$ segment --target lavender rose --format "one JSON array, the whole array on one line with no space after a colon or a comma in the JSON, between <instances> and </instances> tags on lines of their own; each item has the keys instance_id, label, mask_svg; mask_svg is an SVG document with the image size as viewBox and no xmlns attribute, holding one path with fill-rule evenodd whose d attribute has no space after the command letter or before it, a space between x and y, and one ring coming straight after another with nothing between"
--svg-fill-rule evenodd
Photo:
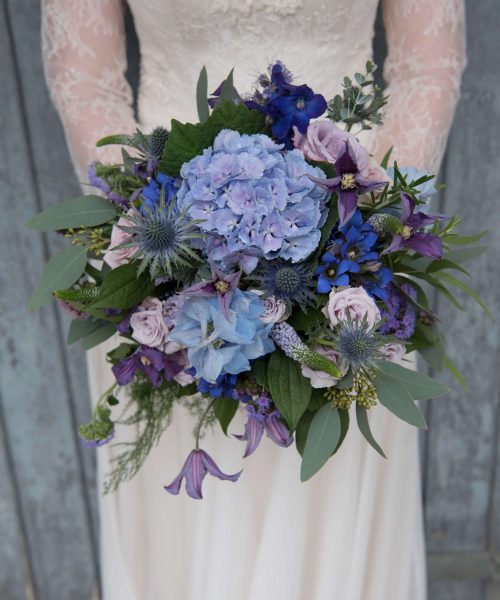
<instances>
[{"instance_id":1,"label":"lavender rose","mask_svg":"<svg viewBox=\"0 0 500 600\"><path fill-rule=\"evenodd\" d=\"M391 362L400 362L405 354L405 346L402 344L392 342L380 347L380 351L383 355L385 359Z\"/></svg>"},{"instance_id":2,"label":"lavender rose","mask_svg":"<svg viewBox=\"0 0 500 600\"><path fill-rule=\"evenodd\" d=\"M128 248L114 249L119 245L127 241L131 234L122 230L119 226L133 226L134 224L126 218L127 217L122 215L112 229L109 249L104 252L103 260L112 268L117 268L117 267L128 263L136 248ZM134 214L135 209L131 208L126 214Z\"/></svg>"},{"instance_id":3,"label":"lavender rose","mask_svg":"<svg viewBox=\"0 0 500 600\"><path fill-rule=\"evenodd\" d=\"M357 166L361 174L369 165L369 158L368 151L359 143L354 135L341 129L329 120L319 120L312 123L308 126L306 134L301 134L295 127L293 141L296 148L300 149L308 160L323 162L335 163L338 157L345 149L345 142L349 141L355 156Z\"/></svg>"},{"instance_id":4,"label":"lavender rose","mask_svg":"<svg viewBox=\"0 0 500 600\"><path fill-rule=\"evenodd\" d=\"M265 308L265 312L260 316L260 320L267 324L280 322L286 320L288 316L286 305L282 300L277 299L273 296L269 296L260 299ZM252 290L251 291L257 295L262 297L263 292L259 290Z\"/></svg>"},{"instance_id":5,"label":"lavender rose","mask_svg":"<svg viewBox=\"0 0 500 600\"><path fill-rule=\"evenodd\" d=\"M303 364L301 366L302 374L310 380L311 387L316 388L327 388L333 386L339 379L323 371L313 369ZM319 354L327 358L338 366L343 376L347 373L348 365L339 359L339 354L335 349L317 344L313 349Z\"/></svg>"},{"instance_id":6,"label":"lavender rose","mask_svg":"<svg viewBox=\"0 0 500 600\"><path fill-rule=\"evenodd\" d=\"M323 309L323 313L329 321L331 328L334 328L340 321L347 320L349 314L352 321L362 321L366 315L368 325L371 329L381 318L380 312L372 297L361 287L348 287L346 288L335 288L331 291L327 305Z\"/></svg>"},{"instance_id":7,"label":"lavender rose","mask_svg":"<svg viewBox=\"0 0 500 600\"><path fill-rule=\"evenodd\" d=\"M169 329L164 321L161 301L156 298L150 297L145 299L135 312L130 316L130 326L132 329L132 337L141 344L146 346L163 350L165 337L169 333Z\"/></svg>"}]
</instances>

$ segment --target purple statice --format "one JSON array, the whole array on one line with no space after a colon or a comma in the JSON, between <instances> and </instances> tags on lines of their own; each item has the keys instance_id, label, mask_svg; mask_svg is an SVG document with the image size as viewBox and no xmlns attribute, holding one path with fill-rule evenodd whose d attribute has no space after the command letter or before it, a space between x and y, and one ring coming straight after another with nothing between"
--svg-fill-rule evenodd
<instances>
[{"instance_id":1,"label":"purple statice","mask_svg":"<svg viewBox=\"0 0 500 600\"><path fill-rule=\"evenodd\" d=\"M392 272L381 264L379 253L377 249L379 237L370 223L363 221L361 211L357 209L347 224L343 225L337 224L327 245L327 250L322 256L315 273L318 278L317 285L317 291L322 294L329 293L333 287L349 285L361 285L372 295L383 299L385 295L384 289L392 279Z\"/></svg>"},{"instance_id":2,"label":"purple statice","mask_svg":"<svg viewBox=\"0 0 500 600\"><path fill-rule=\"evenodd\" d=\"M185 211L207 237L199 242L200 248L205 250L210 259L227 264L228 256L239 255L242 259L247 253L251 260L246 266L254 267L258 256L264 256L267 260L279 257L296 262L304 260L316 249L320 239L320 229L325 217L325 203L329 193L311 180L311 175L320 181L324 174L319 168L311 166L306 162L301 151L295 150L282 154L282 147L264 134L249 135L226 129L218 134L212 146L181 167L182 184L177 195L178 210Z\"/></svg>"},{"instance_id":3,"label":"purple statice","mask_svg":"<svg viewBox=\"0 0 500 600\"><path fill-rule=\"evenodd\" d=\"M300 133L305 134L310 120L320 116L327 110L327 102L321 94L316 94L308 85L292 85L292 76L283 63L277 62L269 66L267 74L260 76L258 82L262 87L262 91L257 90L252 99L245 102L248 107L262 112L266 117L267 122L271 125L271 130L274 137L289 149L293 148L292 139L293 128L296 127Z\"/></svg>"},{"instance_id":4,"label":"purple statice","mask_svg":"<svg viewBox=\"0 0 500 600\"><path fill-rule=\"evenodd\" d=\"M378 331L384 335L393 335L402 340L409 339L414 332L416 324L416 315L414 307L411 303L392 283L388 288L388 296L385 302L385 308L382 306L381 313L383 322ZM400 289L412 299L416 301L417 297L417 291L409 284L403 284Z\"/></svg>"},{"instance_id":5,"label":"purple statice","mask_svg":"<svg viewBox=\"0 0 500 600\"><path fill-rule=\"evenodd\" d=\"M288 447L293 441L293 437L281 418L281 414L275 407L270 396L264 393L248 404L247 405L247 413L248 417L243 434L234 436L239 440L247 442L243 458L246 458L256 450L265 431L267 435L273 442L282 447Z\"/></svg>"},{"instance_id":6,"label":"purple statice","mask_svg":"<svg viewBox=\"0 0 500 600\"><path fill-rule=\"evenodd\" d=\"M156 349L141 345L129 356L119 361L111 368L120 387L129 384L134 378L138 370L145 374L153 386L157 388L165 381L171 381L178 374L184 370L185 363L177 353L167 355L163 352Z\"/></svg>"},{"instance_id":7,"label":"purple statice","mask_svg":"<svg viewBox=\"0 0 500 600\"><path fill-rule=\"evenodd\" d=\"M335 163L336 176L332 178L324 180L314 178L314 181L331 192L336 192L338 197L338 207L340 220L340 224L344 225L349 221L356 211L359 195L365 193L379 189L387 185L387 181L373 181L362 176L359 171L355 152L348 139L346 141L344 150L338 157Z\"/></svg>"},{"instance_id":8,"label":"purple statice","mask_svg":"<svg viewBox=\"0 0 500 600\"><path fill-rule=\"evenodd\" d=\"M93 162L88 168L87 172L90 185L103 192L107 200L115 204L124 210L128 210L129 206L129 200L116 192L111 190L111 188L105 180L97 175L97 163Z\"/></svg>"},{"instance_id":9,"label":"purple statice","mask_svg":"<svg viewBox=\"0 0 500 600\"><path fill-rule=\"evenodd\" d=\"M90 318L90 315L82 310L75 308L73 305L66 301L58 298L57 303L63 311L70 315L74 320L86 320Z\"/></svg>"},{"instance_id":10,"label":"purple statice","mask_svg":"<svg viewBox=\"0 0 500 600\"><path fill-rule=\"evenodd\" d=\"M80 441L85 447L90 448L97 448L105 445L113 439L115 435L115 431L112 431L108 436L102 439L87 439L80 431L78 436Z\"/></svg>"},{"instance_id":11,"label":"purple statice","mask_svg":"<svg viewBox=\"0 0 500 600\"><path fill-rule=\"evenodd\" d=\"M180 490L182 480L185 479L186 491L189 496L194 499L202 499L202 484L207 473L220 479L235 482L237 481L242 471L231 475L224 474L218 467L211 457L203 450L197 448L191 451L182 468L181 471L171 484L163 488L171 494L178 495Z\"/></svg>"}]
</instances>

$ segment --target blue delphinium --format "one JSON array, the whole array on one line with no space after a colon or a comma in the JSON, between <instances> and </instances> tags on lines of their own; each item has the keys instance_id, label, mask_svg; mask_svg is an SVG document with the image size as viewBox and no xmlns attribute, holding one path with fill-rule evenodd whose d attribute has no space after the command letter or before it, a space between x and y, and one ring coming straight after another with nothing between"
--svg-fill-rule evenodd
<instances>
[{"instance_id":1,"label":"blue delphinium","mask_svg":"<svg viewBox=\"0 0 500 600\"><path fill-rule=\"evenodd\" d=\"M320 238L320 229L325 217L325 204L329 193L311 181L309 175L324 177L323 172L318 168L308 165L300 151L294 150L283 155L281 146L263 134L248 135L225 129L218 134L212 147L205 150L203 154L184 164L181 169L182 184L177 196L177 203L180 210L186 210L191 219L202 220L198 227L208 235L202 246L211 259L219 262L238 254L241 258L263 256L268 260L279 257L296 262L304 260L316 249ZM256 258L248 268L243 260L238 262L249 272L256 264Z\"/></svg>"},{"instance_id":2,"label":"blue delphinium","mask_svg":"<svg viewBox=\"0 0 500 600\"><path fill-rule=\"evenodd\" d=\"M152 210L160 201L162 190L164 194L167 206L175 196L180 184L177 179L169 176L160 172L158 172L155 177L151 177L148 183L142 190L141 207L145 206Z\"/></svg>"},{"instance_id":3,"label":"blue delphinium","mask_svg":"<svg viewBox=\"0 0 500 600\"><path fill-rule=\"evenodd\" d=\"M236 374L250 369L250 361L274 350L274 345L269 335L272 324L264 324L259 317L264 313L264 306L255 293L235 290L229 309L228 319L223 313L216 297L188 297L177 318L175 327L168 337L168 341L174 341L187 348L188 357L191 364L195 369L196 377L201 377L214 385L221 374Z\"/></svg>"},{"instance_id":4,"label":"blue delphinium","mask_svg":"<svg viewBox=\"0 0 500 600\"><path fill-rule=\"evenodd\" d=\"M327 248L316 271L318 277L317 288L318 293L329 293L333 287L348 285L353 282L363 285L369 293L377 296L384 295L382 289L392 280L392 274L390 270L382 266L377 248L378 235L370 224L363 221L361 212L358 208L346 225L336 227L328 244Z\"/></svg>"},{"instance_id":5,"label":"blue delphinium","mask_svg":"<svg viewBox=\"0 0 500 600\"><path fill-rule=\"evenodd\" d=\"M314 93L312 89L306 85L293 86L291 74L280 61L268 67L269 79L266 75L259 77L259 82L263 87L262 92L257 91L252 100L246 102L248 107L259 111L266 115L267 120L271 127L272 133L275 138L284 143L287 149L293 148L292 135L294 125L301 133L305 134L311 119L321 116L327 110L327 102L321 94Z\"/></svg>"},{"instance_id":6,"label":"blue delphinium","mask_svg":"<svg viewBox=\"0 0 500 600\"><path fill-rule=\"evenodd\" d=\"M235 390L237 383L237 375L233 374L221 374L216 379L215 383L211 383L203 378L201 378L197 383L197 388L200 393L209 395L214 398L218 398L222 396L226 397L233 398L235 394ZM195 375L195 369L190 369L186 372Z\"/></svg>"}]
</instances>

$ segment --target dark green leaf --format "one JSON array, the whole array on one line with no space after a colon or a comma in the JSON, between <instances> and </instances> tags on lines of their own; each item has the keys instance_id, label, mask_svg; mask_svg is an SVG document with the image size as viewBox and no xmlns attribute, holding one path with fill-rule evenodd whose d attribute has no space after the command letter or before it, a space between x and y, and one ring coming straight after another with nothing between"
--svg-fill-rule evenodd
<instances>
[{"instance_id":1,"label":"dark green leaf","mask_svg":"<svg viewBox=\"0 0 500 600\"><path fill-rule=\"evenodd\" d=\"M103 323L100 327L81 340L81 345L84 350L89 350L94 347L103 342L107 339L111 337L116 331L116 326L111 323Z\"/></svg>"},{"instance_id":2,"label":"dark green leaf","mask_svg":"<svg viewBox=\"0 0 500 600\"><path fill-rule=\"evenodd\" d=\"M108 145L133 145L134 137L130 135L126 134L116 134L112 135L106 136L97 141L96 144L97 147L102 147Z\"/></svg>"},{"instance_id":3,"label":"dark green leaf","mask_svg":"<svg viewBox=\"0 0 500 600\"><path fill-rule=\"evenodd\" d=\"M309 309L306 313L298 307L293 311L291 318L288 321L291 326L300 331L306 331L311 329L325 321L325 317L320 310Z\"/></svg>"},{"instance_id":4,"label":"dark green leaf","mask_svg":"<svg viewBox=\"0 0 500 600\"><path fill-rule=\"evenodd\" d=\"M297 450L301 456L303 455L307 437L310 426L315 413L315 412L308 410L303 414L297 426L295 434L295 439Z\"/></svg>"},{"instance_id":5,"label":"dark green leaf","mask_svg":"<svg viewBox=\"0 0 500 600\"><path fill-rule=\"evenodd\" d=\"M389 163L390 157L392 153L393 147L391 146L384 156L381 163L382 168L387 169Z\"/></svg>"},{"instance_id":6,"label":"dark green leaf","mask_svg":"<svg viewBox=\"0 0 500 600\"><path fill-rule=\"evenodd\" d=\"M328 215L325 223L321 229L321 236L319 244L314 254L314 258L318 259L322 252L339 217L337 203L337 194L333 193L329 202L327 206L328 211Z\"/></svg>"},{"instance_id":7,"label":"dark green leaf","mask_svg":"<svg viewBox=\"0 0 500 600\"><path fill-rule=\"evenodd\" d=\"M312 388L312 391L308 407L309 411L315 411L320 409L327 401L324 394L325 389L318 389Z\"/></svg>"},{"instance_id":8,"label":"dark green leaf","mask_svg":"<svg viewBox=\"0 0 500 600\"><path fill-rule=\"evenodd\" d=\"M389 377L401 382L407 390L413 400L424 400L439 397L446 394L451 390L448 386L439 381L412 369L408 369L396 363L385 361L376 361L377 372L375 384L380 377Z\"/></svg>"},{"instance_id":9,"label":"dark green leaf","mask_svg":"<svg viewBox=\"0 0 500 600\"><path fill-rule=\"evenodd\" d=\"M366 440L382 457L386 458L385 454L374 438L371 431L368 419L367 409L356 403L356 416L357 422L359 429Z\"/></svg>"},{"instance_id":10,"label":"dark green leaf","mask_svg":"<svg viewBox=\"0 0 500 600\"><path fill-rule=\"evenodd\" d=\"M350 421L349 411L344 409L338 409L341 426L341 435L332 455L338 451L342 444L349 429Z\"/></svg>"},{"instance_id":11,"label":"dark green leaf","mask_svg":"<svg viewBox=\"0 0 500 600\"><path fill-rule=\"evenodd\" d=\"M469 389L467 382L461 373L457 368L450 358L446 356L444 362L445 366L455 378L462 387L467 390Z\"/></svg>"},{"instance_id":12,"label":"dark green leaf","mask_svg":"<svg viewBox=\"0 0 500 600\"><path fill-rule=\"evenodd\" d=\"M267 389L267 357L261 357L254 361L252 365L249 375L254 378L257 383Z\"/></svg>"},{"instance_id":13,"label":"dark green leaf","mask_svg":"<svg viewBox=\"0 0 500 600\"><path fill-rule=\"evenodd\" d=\"M434 337L430 341L431 345L421 347L419 350L420 354L433 370L440 372L444 368L445 352L444 336L438 331L436 327L431 328L433 329L427 328Z\"/></svg>"},{"instance_id":14,"label":"dark green leaf","mask_svg":"<svg viewBox=\"0 0 500 600\"><path fill-rule=\"evenodd\" d=\"M200 73L197 84L196 92L197 106L198 116L201 123L205 122L209 118L208 93L208 86L207 71L204 65Z\"/></svg>"},{"instance_id":15,"label":"dark green leaf","mask_svg":"<svg viewBox=\"0 0 500 600\"><path fill-rule=\"evenodd\" d=\"M230 129L249 134L260 133L265 133L268 129L266 125L264 116L258 111L250 110L243 104L237 105L230 101L226 101L215 108L209 117L204 123L192 124L172 120L171 130L165 146L163 155L158 167L160 171L175 177L179 175L182 164L201 154L204 149L210 147L218 133L223 129Z\"/></svg>"},{"instance_id":16,"label":"dark green leaf","mask_svg":"<svg viewBox=\"0 0 500 600\"><path fill-rule=\"evenodd\" d=\"M71 321L70 326L68 331L67 342L69 346L96 330L102 323L98 321L90 319L85 320L75 320Z\"/></svg>"},{"instance_id":17,"label":"dark green leaf","mask_svg":"<svg viewBox=\"0 0 500 600\"><path fill-rule=\"evenodd\" d=\"M465 245L476 242L485 236L490 231L486 230L478 234L469 236L462 236L454 234L450 234L445 236L443 240L446 244L461 245Z\"/></svg>"},{"instance_id":18,"label":"dark green leaf","mask_svg":"<svg viewBox=\"0 0 500 600\"><path fill-rule=\"evenodd\" d=\"M468 261L473 260L479 257L489 250L491 249L485 246L479 246L475 247L465 248L461 248L454 250L448 251L443 254L443 259L450 260L457 263L467 262Z\"/></svg>"},{"instance_id":19,"label":"dark green leaf","mask_svg":"<svg viewBox=\"0 0 500 600\"><path fill-rule=\"evenodd\" d=\"M470 274L462 267L458 264L450 260L446 260L435 260L431 263L427 269L427 273L434 273L440 271L444 269L448 269L457 270L470 277Z\"/></svg>"},{"instance_id":20,"label":"dark green leaf","mask_svg":"<svg viewBox=\"0 0 500 600\"><path fill-rule=\"evenodd\" d=\"M154 284L151 280L149 274L145 272L137 277L137 266L130 264L126 264L112 270L105 279L100 289L100 293L97 301L92 304L90 308L115 308L126 309L138 304L154 290Z\"/></svg>"},{"instance_id":21,"label":"dark green leaf","mask_svg":"<svg viewBox=\"0 0 500 600\"><path fill-rule=\"evenodd\" d=\"M31 309L37 308L49 302L52 298L52 293L56 290L69 288L72 285L79 279L84 271L87 260L87 253L86 248L78 246L72 246L52 256L46 265L40 281L37 288L30 299L27 307Z\"/></svg>"},{"instance_id":22,"label":"dark green leaf","mask_svg":"<svg viewBox=\"0 0 500 600\"><path fill-rule=\"evenodd\" d=\"M225 435L227 435L227 431L228 427L236 413L239 405L238 401L234 399L223 396L215 399L214 404L214 412L218 420Z\"/></svg>"},{"instance_id":23,"label":"dark green leaf","mask_svg":"<svg viewBox=\"0 0 500 600\"><path fill-rule=\"evenodd\" d=\"M318 472L321 468L333 454L341 437L341 422L338 410L333 408L330 404L326 404L315 414L310 425L304 450L301 468L301 480L305 481L311 478L314 474Z\"/></svg>"},{"instance_id":24,"label":"dark green leaf","mask_svg":"<svg viewBox=\"0 0 500 600\"><path fill-rule=\"evenodd\" d=\"M28 227L42 231L53 231L72 228L97 226L107 222L114 218L118 213L117 208L104 198L94 195L86 195L69 200L52 206L46 210L30 219L27 224Z\"/></svg>"},{"instance_id":25,"label":"dark green leaf","mask_svg":"<svg viewBox=\"0 0 500 600\"><path fill-rule=\"evenodd\" d=\"M448 283L460 289L472 297L481 307L492 322L495 322L491 312L488 307L475 291L466 284L459 279L452 275L448 273L444 272L435 273L435 277Z\"/></svg>"},{"instance_id":26,"label":"dark green leaf","mask_svg":"<svg viewBox=\"0 0 500 600\"><path fill-rule=\"evenodd\" d=\"M119 400L113 395L109 395L107 399L108 405L113 406L115 406L119 404Z\"/></svg>"},{"instance_id":27,"label":"dark green leaf","mask_svg":"<svg viewBox=\"0 0 500 600\"><path fill-rule=\"evenodd\" d=\"M267 378L268 388L271 394L273 400L288 425L291 432L295 430L298 422L308 406L312 390L308 380L302 375L300 365L286 356L280 351L276 351L270 357L267 372Z\"/></svg>"},{"instance_id":28,"label":"dark green leaf","mask_svg":"<svg viewBox=\"0 0 500 600\"><path fill-rule=\"evenodd\" d=\"M137 346L129 343L122 343L111 351L107 353L107 357L114 363L127 357L137 348Z\"/></svg>"}]
</instances>

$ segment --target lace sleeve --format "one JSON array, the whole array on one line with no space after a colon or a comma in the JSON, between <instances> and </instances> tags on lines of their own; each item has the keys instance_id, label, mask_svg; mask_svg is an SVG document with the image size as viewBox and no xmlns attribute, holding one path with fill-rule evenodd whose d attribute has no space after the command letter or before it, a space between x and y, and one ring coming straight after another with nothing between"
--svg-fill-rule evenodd
<instances>
[{"instance_id":1,"label":"lace sleeve","mask_svg":"<svg viewBox=\"0 0 500 600\"><path fill-rule=\"evenodd\" d=\"M136 126L133 114L131 90L125 78L126 62L126 50L123 6L121 0L42 0L42 46L45 75L52 99L61 117L73 162L81 181L87 181L86 171L88 164L94 160L113 160L119 158L119 149L112 147L98 149L94 146L97 140L107 134L133 132Z\"/></svg>"},{"instance_id":2,"label":"lace sleeve","mask_svg":"<svg viewBox=\"0 0 500 600\"><path fill-rule=\"evenodd\" d=\"M382 6L388 46L388 53L383 74L388 84L387 91L390 96L383 125L375 131L372 152L380 160L390 146L394 147L392 157L402 166L411 166L436 172L439 168L459 94L460 78L466 62L465 53L465 29L463 0L382 0Z\"/></svg>"}]
</instances>

